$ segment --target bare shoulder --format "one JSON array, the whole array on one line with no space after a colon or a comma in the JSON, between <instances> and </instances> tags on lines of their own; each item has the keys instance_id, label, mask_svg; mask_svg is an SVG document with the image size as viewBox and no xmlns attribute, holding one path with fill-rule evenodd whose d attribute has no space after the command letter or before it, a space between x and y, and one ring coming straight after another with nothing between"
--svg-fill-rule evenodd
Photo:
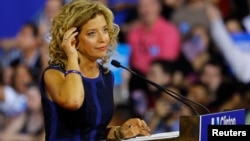
<instances>
[{"instance_id":1,"label":"bare shoulder","mask_svg":"<svg viewBox=\"0 0 250 141\"><path fill-rule=\"evenodd\" d=\"M45 71L44 76L44 80L46 84L50 83L51 82L58 82L59 80L59 82L64 80L64 76L63 72L60 71L55 69L49 69Z\"/></svg>"},{"instance_id":2,"label":"bare shoulder","mask_svg":"<svg viewBox=\"0 0 250 141\"><path fill-rule=\"evenodd\" d=\"M63 84L65 79L64 74L64 73L58 70L54 69L50 69L46 70L44 74L44 78L45 86L48 97L55 97L59 92Z\"/></svg>"}]
</instances>

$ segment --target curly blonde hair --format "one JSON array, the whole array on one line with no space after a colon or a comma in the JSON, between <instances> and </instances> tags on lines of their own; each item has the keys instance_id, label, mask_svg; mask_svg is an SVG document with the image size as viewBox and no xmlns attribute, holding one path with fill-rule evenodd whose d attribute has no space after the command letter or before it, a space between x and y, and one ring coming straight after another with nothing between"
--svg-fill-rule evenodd
<instances>
[{"instance_id":1,"label":"curly blonde hair","mask_svg":"<svg viewBox=\"0 0 250 141\"><path fill-rule=\"evenodd\" d=\"M100 63L103 67L105 65L104 64L108 62L109 59L113 53L116 47L117 43L117 38L119 30L119 27L115 24L113 23L114 19L113 13L106 6L99 2L91 0L73 0L73 1L63 6L59 13L53 20L52 25L50 30L51 40L50 44L49 45L49 55L50 59L49 64L53 64L58 65L65 70L65 68L67 65L67 57L61 46L61 41L62 43L64 33L68 30L73 27L75 27L79 30L81 30L81 27L91 19L93 19L96 15L101 14L104 16L107 23L108 31L110 39L109 50L108 48L107 54L105 57L100 59ZM105 66L106 70L108 70Z\"/></svg>"}]
</instances>

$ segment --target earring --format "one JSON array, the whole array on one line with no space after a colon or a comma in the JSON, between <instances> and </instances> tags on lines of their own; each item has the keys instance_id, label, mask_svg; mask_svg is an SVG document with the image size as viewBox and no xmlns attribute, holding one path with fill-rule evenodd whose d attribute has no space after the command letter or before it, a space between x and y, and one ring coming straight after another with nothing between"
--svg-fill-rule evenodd
<instances>
[{"instance_id":1,"label":"earring","mask_svg":"<svg viewBox=\"0 0 250 141\"><path fill-rule=\"evenodd\" d=\"M76 48L77 52L79 49L77 46Z\"/></svg>"}]
</instances>

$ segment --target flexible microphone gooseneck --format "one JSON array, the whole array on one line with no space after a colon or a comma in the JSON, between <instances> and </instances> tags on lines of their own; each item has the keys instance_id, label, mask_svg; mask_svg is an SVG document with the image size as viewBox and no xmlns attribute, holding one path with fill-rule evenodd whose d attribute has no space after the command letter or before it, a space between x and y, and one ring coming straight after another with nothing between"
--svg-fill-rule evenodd
<instances>
[{"instance_id":1,"label":"flexible microphone gooseneck","mask_svg":"<svg viewBox=\"0 0 250 141\"><path fill-rule=\"evenodd\" d=\"M141 75L127 68L120 64L121 63L115 60L113 60L112 59L111 64L114 66L118 68L120 68L120 67L124 69L125 69L130 72L134 75L137 76L146 81L157 88L168 94L178 100L185 104L191 109L192 109L198 117L201 114L193 107L194 106L189 103L191 103L202 108L203 109L207 112L208 115L210 112L205 106L201 104L191 100L182 95L168 89L154 82L147 79Z\"/></svg>"}]
</instances>

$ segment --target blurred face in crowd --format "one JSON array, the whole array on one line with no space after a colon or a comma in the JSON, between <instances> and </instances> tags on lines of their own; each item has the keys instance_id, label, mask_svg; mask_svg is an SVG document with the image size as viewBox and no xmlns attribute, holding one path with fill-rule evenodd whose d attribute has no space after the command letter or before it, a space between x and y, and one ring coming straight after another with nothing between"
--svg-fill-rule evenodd
<instances>
[{"instance_id":1,"label":"blurred face in crowd","mask_svg":"<svg viewBox=\"0 0 250 141\"><path fill-rule=\"evenodd\" d=\"M5 68L4 67L4 71L3 69L4 73L3 78L4 84L9 85L13 84L12 83L12 78L14 71L13 72L13 67L9 66Z\"/></svg>"},{"instance_id":2,"label":"blurred face in crowd","mask_svg":"<svg viewBox=\"0 0 250 141\"><path fill-rule=\"evenodd\" d=\"M160 95L160 96L156 101L155 109L157 113L160 117L165 117L169 115L170 114L176 113L177 115L177 112L181 109L181 105L180 102L168 94L167 94L163 92ZM179 92L178 88L172 86L168 86L170 87L166 87L170 90L176 93L180 93L180 90Z\"/></svg>"},{"instance_id":3,"label":"blurred face in crowd","mask_svg":"<svg viewBox=\"0 0 250 141\"><path fill-rule=\"evenodd\" d=\"M207 52L207 49L209 45L210 40L209 35L206 28L202 25L194 25L190 31L188 38L184 41L182 49L183 49L183 52L188 61L190 61L193 67L196 71L199 71L204 62L205 60L206 62L206 57L204 57Z\"/></svg>"},{"instance_id":4,"label":"blurred face in crowd","mask_svg":"<svg viewBox=\"0 0 250 141\"><path fill-rule=\"evenodd\" d=\"M230 19L232 20L228 20L226 23L227 30L231 33L239 33L243 31L238 20L234 19Z\"/></svg>"},{"instance_id":5,"label":"blurred face in crowd","mask_svg":"<svg viewBox=\"0 0 250 141\"><path fill-rule=\"evenodd\" d=\"M28 106L29 110L34 111L40 111L41 109L41 100L39 88L38 88L34 86L33 86L29 88L28 88L26 92L26 93L28 100Z\"/></svg>"},{"instance_id":6,"label":"blurred face in crowd","mask_svg":"<svg viewBox=\"0 0 250 141\"><path fill-rule=\"evenodd\" d=\"M62 0L47 0L45 8L45 13L48 17L48 18L52 19L51 18L55 17L58 13L62 5Z\"/></svg>"},{"instance_id":7,"label":"blurred face in crowd","mask_svg":"<svg viewBox=\"0 0 250 141\"><path fill-rule=\"evenodd\" d=\"M19 33L17 37L18 47L22 50L26 50L31 48L34 47L38 46L38 39L34 34L33 28L30 26L27 25L23 26Z\"/></svg>"},{"instance_id":8,"label":"blurred face in crowd","mask_svg":"<svg viewBox=\"0 0 250 141\"><path fill-rule=\"evenodd\" d=\"M152 81L160 85L164 85L170 83L171 80L169 79L171 79L169 74L164 72L161 66L162 65L160 65L156 63L157 64L152 64L150 68L148 75L147 73L147 78ZM153 86L149 84L149 86L148 84L150 90L155 91L156 89L158 89Z\"/></svg>"},{"instance_id":9,"label":"blurred face in crowd","mask_svg":"<svg viewBox=\"0 0 250 141\"><path fill-rule=\"evenodd\" d=\"M139 16L143 23L147 24L145 25L149 25L153 24L153 23L159 16L161 11L161 7L159 1L157 0L139 0L138 10Z\"/></svg>"},{"instance_id":10,"label":"blurred face in crowd","mask_svg":"<svg viewBox=\"0 0 250 141\"><path fill-rule=\"evenodd\" d=\"M19 65L15 70L14 79L14 86L16 90L20 93L24 93L25 92L27 88L27 84L31 82L32 81L32 77L27 67L23 65Z\"/></svg>"},{"instance_id":11,"label":"blurred face in crowd","mask_svg":"<svg viewBox=\"0 0 250 141\"><path fill-rule=\"evenodd\" d=\"M194 36L198 36L203 44L204 44L205 47L207 47L209 43L209 37L206 27L201 25L198 25L192 29L192 35Z\"/></svg>"},{"instance_id":12,"label":"blurred face in crowd","mask_svg":"<svg viewBox=\"0 0 250 141\"><path fill-rule=\"evenodd\" d=\"M169 104L169 99L167 95L165 94L161 94L161 96L156 100L155 107L155 111L157 115L163 118L167 116L172 110L171 107L172 109L170 102Z\"/></svg>"},{"instance_id":13,"label":"blurred face in crowd","mask_svg":"<svg viewBox=\"0 0 250 141\"><path fill-rule=\"evenodd\" d=\"M209 87L209 89L213 91L216 90L221 83L222 79L221 68L220 68L217 66L215 66L211 64L206 64L203 69L201 76L201 81Z\"/></svg>"},{"instance_id":14,"label":"blurred face in crowd","mask_svg":"<svg viewBox=\"0 0 250 141\"><path fill-rule=\"evenodd\" d=\"M188 88L188 92L187 97L192 100L200 103L205 105L209 104L210 99L208 95L208 92L204 86L200 85L191 85L189 89Z\"/></svg>"}]
</instances>

